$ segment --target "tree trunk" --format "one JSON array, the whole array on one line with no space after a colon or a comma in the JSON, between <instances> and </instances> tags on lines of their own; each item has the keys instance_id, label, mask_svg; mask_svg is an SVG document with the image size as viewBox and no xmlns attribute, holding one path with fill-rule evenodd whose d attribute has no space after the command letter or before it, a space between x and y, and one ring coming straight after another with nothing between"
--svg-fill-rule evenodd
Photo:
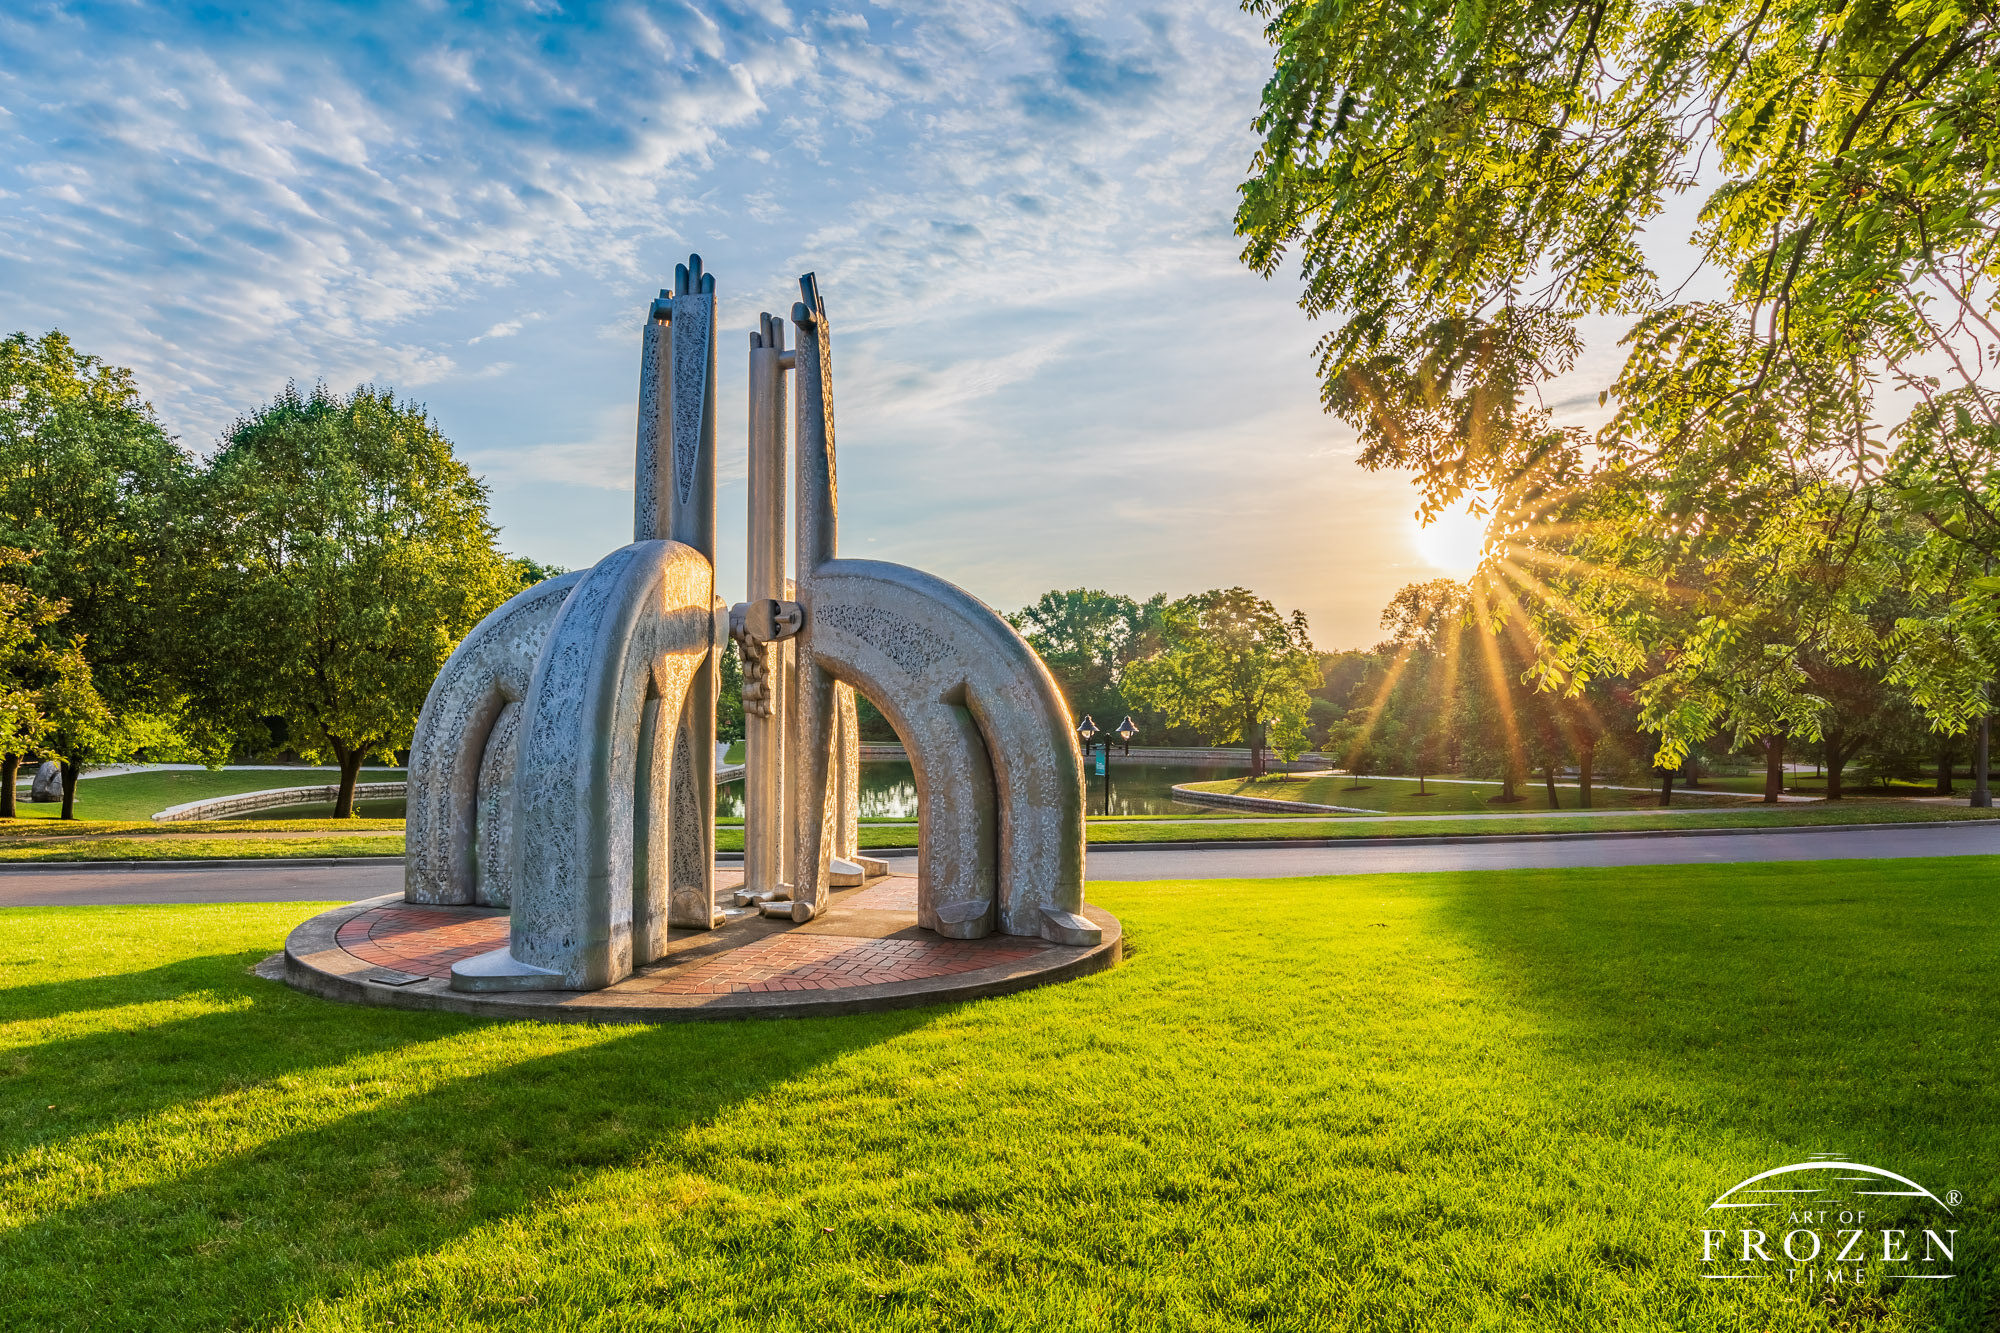
<instances>
[{"instance_id":1,"label":"tree trunk","mask_svg":"<svg viewBox=\"0 0 2000 1333\"><path fill-rule=\"evenodd\" d=\"M1554 810L1560 808L1556 783L1556 775L1553 760L1549 760L1545 765L1545 783L1548 799L1549 809Z\"/></svg>"},{"instance_id":2,"label":"tree trunk","mask_svg":"<svg viewBox=\"0 0 2000 1333\"><path fill-rule=\"evenodd\" d=\"M1954 791L1953 776L1954 778L1955 738L1947 736L1942 739L1937 760L1937 771L1935 793L1941 795L1951 795Z\"/></svg>"},{"instance_id":3,"label":"tree trunk","mask_svg":"<svg viewBox=\"0 0 2000 1333\"><path fill-rule=\"evenodd\" d=\"M1973 789L1968 805L1973 808L1990 808L1992 803L1990 792L1990 715L1981 716L1975 736L1973 766Z\"/></svg>"},{"instance_id":4,"label":"tree trunk","mask_svg":"<svg viewBox=\"0 0 2000 1333\"><path fill-rule=\"evenodd\" d=\"M365 746L357 746L350 750L336 742L335 749L340 765L340 786L333 818L354 818L354 795L360 767L367 751Z\"/></svg>"},{"instance_id":5,"label":"tree trunk","mask_svg":"<svg viewBox=\"0 0 2000 1333\"><path fill-rule=\"evenodd\" d=\"M1858 748L1858 741L1851 746L1839 729L1829 729L1825 741L1825 762L1826 776L1825 799L1829 801L1843 800L1843 771L1853 748Z\"/></svg>"},{"instance_id":6,"label":"tree trunk","mask_svg":"<svg viewBox=\"0 0 2000 1333\"><path fill-rule=\"evenodd\" d=\"M1665 807L1670 806L1675 772L1673 769L1660 769L1661 783L1660 806Z\"/></svg>"},{"instance_id":7,"label":"tree trunk","mask_svg":"<svg viewBox=\"0 0 2000 1333\"><path fill-rule=\"evenodd\" d=\"M1697 755L1691 751L1685 763L1685 788L1691 790L1699 788L1700 767Z\"/></svg>"},{"instance_id":8,"label":"tree trunk","mask_svg":"<svg viewBox=\"0 0 2000 1333\"><path fill-rule=\"evenodd\" d=\"M1765 738L1766 764L1763 803L1778 804L1783 791L1784 783L1784 765L1785 738L1784 733L1777 733Z\"/></svg>"},{"instance_id":9,"label":"tree trunk","mask_svg":"<svg viewBox=\"0 0 2000 1333\"><path fill-rule=\"evenodd\" d=\"M74 808L75 787L80 773L80 764L65 759L61 764L62 794L60 819L71 820L75 819Z\"/></svg>"},{"instance_id":10,"label":"tree trunk","mask_svg":"<svg viewBox=\"0 0 2000 1333\"><path fill-rule=\"evenodd\" d=\"M12 819L17 817L16 799L21 757L18 753L0 754L0 818Z\"/></svg>"},{"instance_id":11,"label":"tree trunk","mask_svg":"<svg viewBox=\"0 0 2000 1333\"><path fill-rule=\"evenodd\" d=\"M1595 741L1588 741L1578 746L1579 767L1579 807L1587 809L1593 807L1592 789Z\"/></svg>"}]
</instances>

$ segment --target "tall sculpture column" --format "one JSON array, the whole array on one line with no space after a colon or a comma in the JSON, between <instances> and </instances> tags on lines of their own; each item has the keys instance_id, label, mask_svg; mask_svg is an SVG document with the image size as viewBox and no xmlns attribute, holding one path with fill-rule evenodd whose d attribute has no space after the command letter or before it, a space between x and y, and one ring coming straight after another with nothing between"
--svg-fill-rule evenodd
<instances>
[{"instance_id":1,"label":"tall sculpture column","mask_svg":"<svg viewBox=\"0 0 2000 1333\"><path fill-rule=\"evenodd\" d=\"M650 305L644 332L636 468L635 541L606 556L570 586L540 646L518 716L508 868L512 902L506 947L453 963L451 987L463 991L602 988L665 954L670 926L710 929L723 922L713 900L714 701L718 623L714 579L714 286L694 256L677 270L675 289Z\"/></svg>"},{"instance_id":2,"label":"tall sculpture column","mask_svg":"<svg viewBox=\"0 0 2000 1333\"><path fill-rule=\"evenodd\" d=\"M714 279L703 271L699 255L691 255L687 264L678 265L669 323L648 323L648 385L642 386L641 429L635 502L635 541L668 539L693 548L713 566L715 557L715 492L716 368ZM639 873L667 886L666 922L673 927L711 929L723 923L714 902L715 719L720 641L697 670L670 745L654 744L650 774L669 792L672 808L658 837L647 821L646 856L634 858ZM643 400L646 387L656 390L650 418ZM658 340L671 355L652 356ZM646 802L641 811L660 811L660 802ZM664 933L655 954L664 953Z\"/></svg>"},{"instance_id":3,"label":"tall sculpture column","mask_svg":"<svg viewBox=\"0 0 2000 1333\"><path fill-rule=\"evenodd\" d=\"M792 320L798 332L794 357L796 502L794 543L799 600L806 618L811 616L816 575L837 553L837 501L829 330L814 276L801 277L801 301L793 305ZM809 636L801 636L794 651L789 785L798 815L792 822L793 920L810 921L826 907L833 856L838 719L835 677L818 661Z\"/></svg>"},{"instance_id":4,"label":"tall sculpture column","mask_svg":"<svg viewBox=\"0 0 2000 1333\"><path fill-rule=\"evenodd\" d=\"M789 838L785 832L787 719L784 704L789 689L790 641L757 639L739 624L736 636L745 656L745 877L739 901L750 902L790 897ZM764 314L750 341L748 425L748 596L751 603L789 601L792 591L785 573L788 456L784 375L792 360L784 346L784 322Z\"/></svg>"}]
</instances>

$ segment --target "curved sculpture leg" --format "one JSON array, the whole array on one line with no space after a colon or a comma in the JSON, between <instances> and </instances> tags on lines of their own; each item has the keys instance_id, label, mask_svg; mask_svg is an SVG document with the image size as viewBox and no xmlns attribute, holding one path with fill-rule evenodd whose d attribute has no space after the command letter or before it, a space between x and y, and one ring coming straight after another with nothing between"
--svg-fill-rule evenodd
<instances>
[{"instance_id":1,"label":"curved sculpture leg","mask_svg":"<svg viewBox=\"0 0 2000 1333\"><path fill-rule=\"evenodd\" d=\"M948 697L929 701L908 712L908 746L919 793L919 925L951 938L974 939L993 933L999 886L997 801L987 747L968 709Z\"/></svg>"},{"instance_id":2,"label":"curved sculpture leg","mask_svg":"<svg viewBox=\"0 0 2000 1333\"><path fill-rule=\"evenodd\" d=\"M508 905L506 869L481 853L479 832L498 829L510 821L512 740L500 723L505 709L526 696L540 651L565 600L584 576L581 571L548 580L513 597L483 620L453 653L431 686L413 735L408 766L405 896L412 903Z\"/></svg>"},{"instance_id":3,"label":"curved sculpture leg","mask_svg":"<svg viewBox=\"0 0 2000 1333\"><path fill-rule=\"evenodd\" d=\"M711 633L713 650L704 658L693 678L675 735L672 758L671 807L666 854L667 922L675 927L708 930L724 923L716 910L714 878L715 730L717 683L716 654L726 640L726 609L722 640ZM645 955L646 962L664 953L664 936L656 950Z\"/></svg>"},{"instance_id":4,"label":"curved sculpture leg","mask_svg":"<svg viewBox=\"0 0 2000 1333\"><path fill-rule=\"evenodd\" d=\"M887 712L911 750L924 810L931 905L920 887L920 913L944 921L948 902L970 902L959 885L968 871L982 877L984 836L966 814L948 813L956 796L989 782L997 801L998 827L992 838L998 930L1068 944L1095 943L1101 932L1083 916L1083 771L1066 706L1041 660L999 616L970 595L933 575L881 562L836 559L820 565L801 587L808 614L799 657L857 686ZM823 778L801 789L808 796L827 792ZM935 806L940 820L933 828L927 815Z\"/></svg>"},{"instance_id":5,"label":"curved sculpture leg","mask_svg":"<svg viewBox=\"0 0 2000 1333\"><path fill-rule=\"evenodd\" d=\"M868 873L859 860L858 831L859 807L859 739L856 694L851 684L836 682L834 689L833 785L829 882L832 887L855 887L864 884Z\"/></svg>"},{"instance_id":6,"label":"curved sculpture leg","mask_svg":"<svg viewBox=\"0 0 2000 1333\"><path fill-rule=\"evenodd\" d=\"M800 639L795 660L793 690L792 740L787 749L790 762L792 829L792 918L799 922L811 921L825 909L830 887L834 813L834 748L836 733L835 679Z\"/></svg>"},{"instance_id":7,"label":"curved sculpture leg","mask_svg":"<svg viewBox=\"0 0 2000 1333\"><path fill-rule=\"evenodd\" d=\"M551 628L524 703L512 855L514 898L508 947L455 965L451 985L459 990L598 989L629 975L637 953L664 940L665 884L639 880L635 852L667 830L676 774L660 757L673 745L696 673L710 652L714 632L712 568L692 547L664 540L637 542L607 556L580 581Z\"/></svg>"},{"instance_id":8,"label":"curved sculpture leg","mask_svg":"<svg viewBox=\"0 0 2000 1333\"><path fill-rule=\"evenodd\" d=\"M523 707L516 698L504 704L490 729L478 771L475 810L475 872L474 901L482 905L505 906L511 902L511 875L510 858L514 808L514 785L519 755L519 725Z\"/></svg>"}]
</instances>

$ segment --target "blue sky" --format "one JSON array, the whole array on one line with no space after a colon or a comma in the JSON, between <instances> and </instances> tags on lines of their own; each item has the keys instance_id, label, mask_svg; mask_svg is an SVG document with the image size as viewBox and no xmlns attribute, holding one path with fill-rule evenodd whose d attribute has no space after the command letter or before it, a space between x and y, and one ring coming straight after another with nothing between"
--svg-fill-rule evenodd
<instances>
[{"instance_id":1,"label":"blue sky","mask_svg":"<svg viewBox=\"0 0 2000 1333\"><path fill-rule=\"evenodd\" d=\"M1269 54L1254 21L1227 3L784 7L774 4L54 4L17 0L0 11L0 327L67 330L85 349L133 367L168 427L198 449L289 379L388 384L424 403L490 486L508 548L577 567L628 539L639 317L691 248L717 276L721 312L722 592L742 596L744 355L759 309L789 310L798 272L816 270L835 325L844 551L930 568L1006 610L1053 586L1101 586L1139 595L1242 584L1308 615L1322 647L1373 643L1379 609L1402 583L1437 575L1412 539L1410 485L1354 466L1351 434L1318 411L1308 326L1285 279L1267 283L1241 268L1229 222Z\"/></svg>"}]
</instances>

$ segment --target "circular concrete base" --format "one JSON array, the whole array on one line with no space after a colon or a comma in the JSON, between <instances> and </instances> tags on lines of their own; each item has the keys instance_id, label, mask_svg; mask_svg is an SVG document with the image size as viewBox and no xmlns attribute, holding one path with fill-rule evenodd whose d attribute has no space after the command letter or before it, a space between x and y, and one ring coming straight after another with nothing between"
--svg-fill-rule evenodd
<instances>
[{"instance_id":1,"label":"circular concrete base","mask_svg":"<svg viewBox=\"0 0 2000 1333\"><path fill-rule=\"evenodd\" d=\"M450 990L450 964L506 944L508 914L496 909L405 904L400 895L385 895L325 912L296 928L285 945L284 980L300 990L345 1002L549 1021L642 1023L843 1014L916 1006L1005 994L1110 968L1122 957L1122 928L1114 916L1087 905L1083 913L1104 931L1099 945L1062 947L1037 939L996 935L973 941L949 940L916 925L916 884L910 877L896 876L834 893L829 909L814 921L798 924L730 907L726 924L713 931L675 930L665 957L606 990L481 994Z\"/></svg>"}]
</instances>

